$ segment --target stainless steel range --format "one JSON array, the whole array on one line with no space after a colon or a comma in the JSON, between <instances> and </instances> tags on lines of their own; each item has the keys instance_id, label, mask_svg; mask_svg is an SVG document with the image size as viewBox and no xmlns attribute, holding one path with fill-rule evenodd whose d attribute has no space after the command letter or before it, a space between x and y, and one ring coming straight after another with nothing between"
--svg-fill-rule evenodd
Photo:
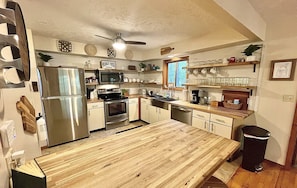
<instances>
[{"instance_id":1,"label":"stainless steel range","mask_svg":"<svg viewBox=\"0 0 297 188\"><path fill-rule=\"evenodd\" d=\"M111 129L129 124L129 119L128 121L129 116L128 107L128 98L121 95L121 92L119 88L115 88L111 89L99 89L98 92L98 98L100 98L104 100L105 116L106 129Z\"/></svg>"}]
</instances>

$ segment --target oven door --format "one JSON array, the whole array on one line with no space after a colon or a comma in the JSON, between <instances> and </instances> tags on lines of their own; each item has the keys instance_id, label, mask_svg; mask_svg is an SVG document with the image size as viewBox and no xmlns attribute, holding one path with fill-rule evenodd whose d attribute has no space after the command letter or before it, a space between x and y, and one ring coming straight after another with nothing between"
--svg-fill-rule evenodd
<instances>
[{"instance_id":1,"label":"oven door","mask_svg":"<svg viewBox=\"0 0 297 188\"><path fill-rule=\"evenodd\" d=\"M129 116L128 115L128 100L126 99L121 99L123 100L119 100L105 101L105 115L106 125L111 124L127 121Z\"/></svg>"}]
</instances>

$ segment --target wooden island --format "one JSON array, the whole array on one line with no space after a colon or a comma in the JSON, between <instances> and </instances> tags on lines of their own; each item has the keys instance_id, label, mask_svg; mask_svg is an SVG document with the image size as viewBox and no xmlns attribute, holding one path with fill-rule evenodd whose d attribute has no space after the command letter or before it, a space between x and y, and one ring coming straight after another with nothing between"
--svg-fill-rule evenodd
<instances>
[{"instance_id":1,"label":"wooden island","mask_svg":"<svg viewBox=\"0 0 297 188\"><path fill-rule=\"evenodd\" d=\"M95 187L194 187L199 187L227 160L229 156L239 148L239 142L221 137L216 135L174 120L166 120L110 136L105 138L95 139L78 147L39 157L35 159L46 175L47 183L47 188L58 187L76 188L86 187L90 188Z\"/></svg>"}]
</instances>

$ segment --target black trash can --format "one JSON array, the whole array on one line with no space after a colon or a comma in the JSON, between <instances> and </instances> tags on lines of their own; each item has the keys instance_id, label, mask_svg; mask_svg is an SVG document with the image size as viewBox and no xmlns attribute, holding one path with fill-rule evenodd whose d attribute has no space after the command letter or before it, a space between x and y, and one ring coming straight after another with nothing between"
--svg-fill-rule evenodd
<instances>
[{"instance_id":1,"label":"black trash can","mask_svg":"<svg viewBox=\"0 0 297 188\"><path fill-rule=\"evenodd\" d=\"M250 171L255 172L261 171L263 168L261 163L264 161L264 157L267 144L267 142L270 136L270 132L264 129L257 126L251 125L242 128L244 139L243 155L242 164L242 168L243 168Z\"/></svg>"}]
</instances>

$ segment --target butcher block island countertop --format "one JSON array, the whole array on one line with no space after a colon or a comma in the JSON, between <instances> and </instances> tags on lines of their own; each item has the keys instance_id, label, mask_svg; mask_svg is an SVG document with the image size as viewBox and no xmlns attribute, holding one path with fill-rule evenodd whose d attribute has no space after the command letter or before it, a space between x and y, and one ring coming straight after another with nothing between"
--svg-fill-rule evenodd
<instances>
[{"instance_id":1,"label":"butcher block island countertop","mask_svg":"<svg viewBox=\"0 0 297 188\"><path fill-rule=\"evenodd\" d=\"M37 162L46 175L47 183L47 188L56 187L78 188L85 187L91 188L104 187L191 187L200 187L214 173L229 156L239 148L239 142L221 137L216 135L174 120L167 120L140 127L104 138L93 139L92 141L70 149L36 158Z\"/></svg>"}]
</instances>

